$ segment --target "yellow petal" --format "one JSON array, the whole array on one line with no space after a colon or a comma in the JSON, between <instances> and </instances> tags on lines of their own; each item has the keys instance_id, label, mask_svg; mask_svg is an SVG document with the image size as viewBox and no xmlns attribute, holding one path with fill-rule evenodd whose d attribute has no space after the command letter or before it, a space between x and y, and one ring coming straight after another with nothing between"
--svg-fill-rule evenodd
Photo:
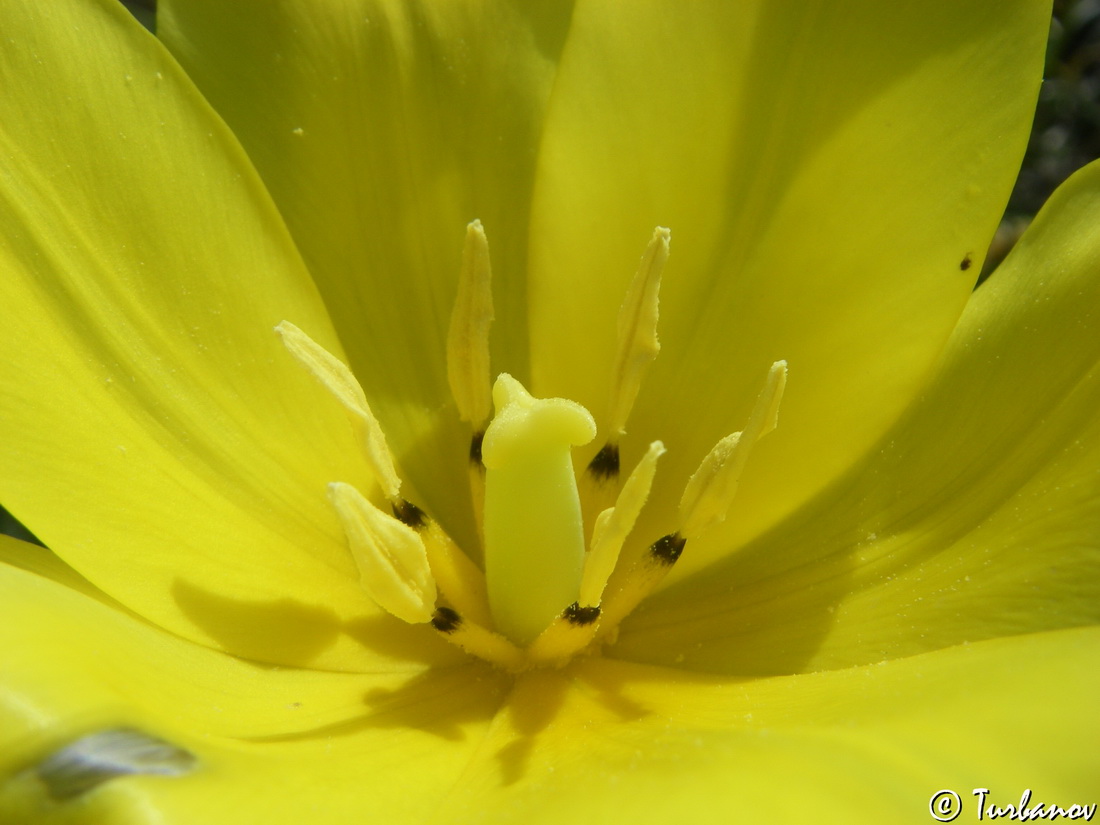
<instances>
[{"instance_id":1,"label":"yellow petal","mask_svg":"<svg viewBox=\"0 0 1100 825\"><path fill-rule=\"evenodd\" d=\"M491 343L493 371L527 375L525 272L533 170L543 114L572 6L568 3L452 2L381 0L297 4L170 1L159 4L158 32L245 145L274 196L334 316L353 369L368 394L412 486L424 492L439 520L466 546L477 546L476 531L466 498L452 494L467 485L465 457L471 435L450 408L445 356L448 323L457 292L466 223L480 218L492 246L495 316Z\"/></svg>"},{"instance_id":2,"label":"yellow petal","mask_svg":"<svg viewBox=\"0 0 1100 825\"><path fill-rule=\"evenodd\" d=\"M445 803L446 821L603 822L763 822L774 823L929 822L929 800L940 789L956 789L965 808L958 821L977 821L972 788L987 787L999 804L1018 803L1023 790L1032 788L1036 802L1064 805L1096 802L1095 744L1100 728L1094 697L1100 686L1100 629L1088 629L996 640L850 670L745 681L591 659L563 672L536 673L520 681L482 747L485 756L470 767Z\"/></svg>"},{"instance_id":3,"label":"yellow petal","mask_svg":"<svg viewBox=\"0 0 1100 825\"><path fill-rule=\"evenodd\" d=\"M0 623L0 658L4 662L0 698L0 820L6 824L51 822L108 823L146 822L154 810L163 822L220 823L247 821L345 823L364 811L391 823L422 821L461 772L503 696L506 680L485 666L475 664L425 673L420 665L389 674L347 674L269 667L243 661L183 640L38 575L0 563L0 597L6 619ZM35 767L51 754L86 734L120 728L135 729L184 749L197 759L194 770L179 776L137 776L112 778L70 802L51 799L35 776ZM0 536L0 554L7 557L46 552Z\"/></svg>"},{"instance_id":4,"label":"yellow petal","mask_svg":"<svg viewBox=\"0 0 1100 825\"><path fill-rule=\"evenodd\" d=\"M614 319L642 245L655 224L670 227L676 244L661 285L661 352L639 394L622 460L629 466L653 439L664 439L670 453L638 532L650 540L666 532L683 482L717 439L742 426L770 363L786 358L792 374L780 429L754 453L721 542L696 548L680 561L684 572L697 568L790 512L858 457L892 422L924 381L965 301L1017 171L1028 132L1042 65L1048 6L1031 0L900 7L871 0L782 4L715 1L697 4L586 2L577 4L547 119L532 213L531 310L533 392L573 398L600 417L615 353Z\"/></svg>"},{"instance_id":5,"label":"yellow petal","mask_svg":"<svg viewBox=\"0 0 1100 825\"><path fill-rule=\"evenodd\" d=\"M1 684L7 721L0 727L12 742L38 730L50 728L58 736L99 725L127 723L125 716L110 717L130 708L141 714L128 720L213 736L253 738L288 735L349 722L368 712L367 692L390 690L423 673L423 662L410 661L388 673L353 674L270 667L245 661L179 638L141 620L78 578L45 550L0 535L0 590L9 620L1 623L5 668ZM9 767L17 755L6 746L0 748Z\"/></svg>"},{"instance_id":6,"label":"yellow petal","mask_svg":"<svg viewBox=\"0 0 1100 825\"><path fill-rule=\"evenodd\" d=\"M1100 394L1100 164L1093 164L1070 179L1052 198L1008 260L973 297L949 343L940 372L906 416L835 488L789 521L720 564L650 600L625 624L617 655L670 664L682 654L689 666L729 672L777 673L846 666L997 636L1100 622Z\"/></svg>"},{"instance_id":7,"label":"yellow petal","mask_svg":"<svg viewBox=\"0 0 1100 825\"><path fill-rule=\"evenodd\" d=\"M772 679L736 680L596 659L581 661L568 669L524 675L506 699L506 683L479 665L423 674L355 675L266 668L194 646L35 574L0 565L0 595L10 620L0 624L5 677L0 696L0 816L6 824L144 822L153 810L164 822L346 822L366 812L390 822L457 821L634 821L648 823L739 816L780 823L806 821L810 811L827 811L822 821L921 821L932 793L946 786L971 801L970 788L990 787L1000 802L1014 801L1026 787L1047 803L1087 802L1095 789L1093 745L1100 731L1094 709L1100 634L1095 628L996 640L868 667ZM90 731L132 727L194 753L197 768L180 776L138 776L113 778L72 802L50 800L33 773L43 758ZM5 555L19 555L10 539L0 539Z\"/></svg>"},{"instance_id":8,"label":"yellow petal","mask_svg":"<svg viewBox=\"0 0 1100 825\"><path fill-rule=\"evenodd\" d=\"M0 467L0 501L85 576L135 610L178 633L257 659L298 664L319 660L335 668L376 667L372 654L346 632L356 622L378 622L380 613L359 589L340 525L326 498L326 484L338 478L370 490L373 486L342 411L288 355L271 329L283 318L295 319L333 353L341 352L326 312L274 207L239 146L161 47L113 2L18 2L4 9L4 32L12 45L0 53L2 75L0 177L0 301L6 312L0 331Z\"/></svg>"}]
</instances>

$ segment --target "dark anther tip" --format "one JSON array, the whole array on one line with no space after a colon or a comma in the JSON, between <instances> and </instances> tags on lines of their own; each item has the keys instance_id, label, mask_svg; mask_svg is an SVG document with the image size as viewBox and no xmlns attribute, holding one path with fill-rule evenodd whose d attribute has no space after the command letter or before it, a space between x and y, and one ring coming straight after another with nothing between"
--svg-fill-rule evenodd
<instances>
[{"instance_id":1,"label":"dark anther tip","mask_svg":"<svg viewBox=\"0 0 1100 825\"><path fill-rule=\"evenodd\" d=\"M563 618L573 625L582 626L590 624L594 622L599 618L601 611L600 606L580 606L578 602L574 602L565 609L562 614Z\"/></svg>"},{"instance_id":2,"label":"dark anther tip","mask_svg":"<svg viewBox=\"0 0 1100 825\"><path fill-rule=\"evenodd\" d=\"M650 554L658 563L668 566L674 565L681 555L687 541L677 532L662 537L653 543L648 550Z\"/></svg>"},{"instance_id":3,"label":"dark anther tip","mask_svg":"<svg viewBox=\"0 0 1100 825\"><path fill-rule=\"evenodd\" d=\"M482 448L485 432L481 430L473 433L470 444L469 451L469 459L470 463L483 468Z\"/></svg>"},{"instance_id":4,"label":"dark anther tip","mask_svg":"<svg viewBox=\"0 0 1100 825\"><path fill-rule=\"evenodd\" d=\"M595 455L588 466L586 471L598 481L602 481L612 478L617 477L620 471L620 456L618 444L609 442Z\"/></svg>"},{"instance_id":5,"label":"dark anther tip","mask_svg":"<svg viewBox=\"0 0 1100 825\"><path fill-rule=\"evenodd\" d=\"M428 518L425 512L417 506L405 499L401 499L400 502L392 504L392 510L395 517L400 521L415 530L421 529L427 524Z\"/></svg>"},{"instance_id":6,"label":"dark anther tip","mask_svg":"<svg viewBox=\"0 0 1100 825\"><path fill-rule=\"evenodd\" d=\"M431 621L432 626L437 630L443 633L452 633L459 627L462 622L461 616L454 610L448 607L439 607L434 612Z\"/></svg>"}]
</instances>

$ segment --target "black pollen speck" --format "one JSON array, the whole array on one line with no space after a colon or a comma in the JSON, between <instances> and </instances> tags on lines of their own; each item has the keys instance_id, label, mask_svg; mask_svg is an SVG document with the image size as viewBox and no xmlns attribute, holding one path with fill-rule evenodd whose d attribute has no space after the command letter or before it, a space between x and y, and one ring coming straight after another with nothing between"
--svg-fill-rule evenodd
<instances>
[{"instance_id":1,"label":"black pollen speck","mask_svg":"<svg viewBox=\"0 0 1100 825\"><path fill-rule=\"evenodd\" d=\"M427 524L428 518L425 512L419 507L405 499L401 499L400 502L392 504L392 510L395 517L400 521L415 530L420 530Z\"/></svg>"},{"instance_id":2,"label":"black pollen speck","mask_svg":"<svg viewBox=\"0 0 1100 825\"><path fill-rule=\"evenodd\" d=\"M962 260L959 265L960 270L965 271L969 269L972 263L971 255L968 252Z\"/></svg>"},{"instance_id":3,"label":"black pollen speck","mask_svg":"<svg viewBox=\"0 0 1100 825\"><path fill-rule=\"evenodd\" d=\"M482 447L485 431L477 431L472 435L469 450L469 462L483 468Z\"/></svg>"},{"instance_id":4,"label":"black pollen speck","mask_svg":"<svg viewBox=\"0 0 1100 825\"><path fill-rule=\"evenodd\" d=\"M658 563L668 566L675 564L683 550L687 540L676 532L662 537L653 543L649 549L649 553Z\"/></svg>"},{"instance_id":5,"label":"black pollen speck","mask_svg":"<svg viewBox=\"0 0 1100 825\"><path fill-rule=\"evenodd\" d=\"M462 624L462 618L456 611L448 607L439 607L434 612L431 621L432 626L440 632L448 634L453 632Z\"/></svg>"},{"instance_id":6,"label":"black pollen speck","mask_svg":"<svg viewBox=\"0 0 1100 825\"><path fill-rule=\"evenodd\" d=\"M608 442L595 456L588 465L587 472L598 481L604 481L611 478L617 477L620 471L620 456L618 444Z\"/></svg>"},{"instance_id":7,"label":"black pollen speck","mask_svg":"<svg viewBox=\"0 0 1100 825\"><path fill-rule=\"evenodd\" d=\"M580 606L578 602L574 602L563 611L562 616L565 619L571 624L579 626L587 625L594 622L599 618L601 611L600 606Z\"/></svg>"}]
</instances>

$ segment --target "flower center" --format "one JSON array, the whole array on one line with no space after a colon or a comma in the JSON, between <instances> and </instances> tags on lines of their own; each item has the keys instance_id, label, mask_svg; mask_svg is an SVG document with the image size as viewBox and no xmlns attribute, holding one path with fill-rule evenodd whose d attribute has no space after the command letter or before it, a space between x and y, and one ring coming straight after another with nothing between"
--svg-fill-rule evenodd
<instances>
[{"instance_id":1,"label":"flower center","mask_svg":"<svg viewBox=\"0 0 1100 825\"><path fill-rule=\"evenodd\" d=\"M535 399L511 375L501 374L494 385L493 397L497 412L484 435L482 454L486 471L483 515L486 577L490 609L497 629L516 642L529 645L564 608L578 599L585 554L582 513L570 451L571 446L587 444L596 435L596 423L584 407L564 399Z\"/></svg>"},{"instance_id":2,"label":"flower center","mask_svg":"<svg viewBox=\"0 0 1100 825\"><path fill-rule=\"evenodd\" d=\"M618 320L618 342L607 421L597 423L585 408L571 400L534 398L518 380L503 372L491 383L488 340L493 315L488 244L479 221L469 224L447 349L448 379L460 418L471 425L471 491L484 546L484 571L480 570L429 514L400 495L400 477L383 433L358 382L347 366L286 320L275 327L287 349L344 407L390 512L344 482L329 484L329 497L343 527L366 594L381 607L406 623L426 624L469 653L511 671L564 663L580 652L592 652L615 639L619 623L663 580L688 543L725 518L753 444L775 427L786 376L786 362L775 362L745 428L720 440L689 479L680 502L677 529L653 541L642 557L616 575L620 552L648 498L663 444L654 441L625 481L620 478L619 446L646 370L660 349L656 333L660 277L669 253L669 230L656 229L626 296ZM590 442L602 430L606 441L583 473L593 493L584 499L611 504L592 517L589 540L570 448Z\"/></svg>"}]
</instances>

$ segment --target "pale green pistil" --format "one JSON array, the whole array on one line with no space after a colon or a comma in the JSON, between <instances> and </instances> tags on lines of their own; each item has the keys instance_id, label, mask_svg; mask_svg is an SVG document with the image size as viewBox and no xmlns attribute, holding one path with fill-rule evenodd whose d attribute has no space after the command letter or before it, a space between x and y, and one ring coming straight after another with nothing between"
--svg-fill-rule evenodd
<instances>
[{"instance_id":1,"label":"pale green pistil","mask_svg":"<svg viewBox=\"0 0 1100 825\"><path fill-rule=\"evenodd\" d=\"M570 448L588 443L596 434L594 418L580 404L564 399L535 399L516 379L501 373L493 387L493 397L496 413L485 433L482 450L485 471L484 527L486 580L491 613L499 631L523 646L532 641L569 605L578 599L584 563L585 546L582 516Z\"/></svg>"}]
</instances>

